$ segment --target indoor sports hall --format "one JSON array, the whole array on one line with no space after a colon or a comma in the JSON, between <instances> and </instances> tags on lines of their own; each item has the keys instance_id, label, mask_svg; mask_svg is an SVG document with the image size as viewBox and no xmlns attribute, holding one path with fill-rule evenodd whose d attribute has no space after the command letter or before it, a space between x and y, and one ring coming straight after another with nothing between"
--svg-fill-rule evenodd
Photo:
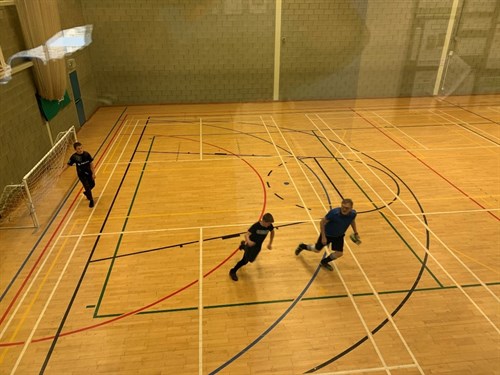
<instances>
[{"instance_id":1,"label":"indoor sports hall","mask_svg":"<svg viewBox=\"0 0 500 375\"><path fill-rule=\"evenodd\" d=\"M323 0L79 1L1 1L0 6L0 122L1 137L0 260L0 374L460 374L500 374L500 30L500 4L494 0ZM332 250L294 252L300 243L314 244L321 232L321 219L346 198L352 199L361 243L351 241L352 227L345 234L343 256L332 263L332 272L319 264ZM269 235L256 260L239 270L237 282L228 274L245 252L238 248L248 229L267 212L274 216L274 241L268 250ZM67 166L77 140L91 156L96 179L91 206L75 166ZM74 32L83 32L82 45Z\"/></svg>"}]
</instances>

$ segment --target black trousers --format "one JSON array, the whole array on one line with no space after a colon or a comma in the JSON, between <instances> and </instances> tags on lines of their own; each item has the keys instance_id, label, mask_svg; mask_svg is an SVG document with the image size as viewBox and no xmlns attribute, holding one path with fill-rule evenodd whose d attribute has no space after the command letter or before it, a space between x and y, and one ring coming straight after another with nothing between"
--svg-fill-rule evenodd
<instances>
[{"instance_id":1,"label":"black trousers","mask_svg":"<svg viewBox=\"0 0 500 375\"><path fill-rule=\"evenodd\" d=\"M87 197L89 200L93 200L92 192L91 191L95 186L95 181L92 177L92 175L84 174L79 174L78 176L83 186L85 191L84 193Z\"/></svg>"},{"instance_id":2,"label":"black trousers","mask_svg":"<svg viewBox=\"0 0 500 375\"><path fill-rule=\"evenodd\" d=\"M255 261L255 260L260 252L261 248L261 244L256 244L256 245L252 247L246 246L245 245L244 254L241 260L235 265L234 270L235 272L240 268L249 263Z\"/></svg>"}]
</instances>

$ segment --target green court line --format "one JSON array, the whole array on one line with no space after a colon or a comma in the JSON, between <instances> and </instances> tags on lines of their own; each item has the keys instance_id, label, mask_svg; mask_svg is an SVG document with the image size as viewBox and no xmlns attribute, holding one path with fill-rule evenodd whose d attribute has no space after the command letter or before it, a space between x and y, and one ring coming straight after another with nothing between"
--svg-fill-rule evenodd
<instances>
[{"instance_id":1,"label":"green court line","mask_svg":"<svg viewBox=\"0 0 500 375\"><path fill-rule=\"evenodd\" d=\"M119 249L124 235L124 233L121 233L114 251L106 277L104 281L102 289L96 305L94 313L94 317L98 317L98 311L101 305L107 285L108 285L110 277L116 258ZM143 165L140 176L135 189L128 211L121 231L124 232L128 223L129 217L131 213L135 200L137 196L140 185L144 174L154 141L156 140L154 136L151 141L150 146Z\"/></svg>"},{"instance_id":2,"label":"green court line","mask_svg":"<svg viewBox=\"0 0 500 375\"><path fill-rule=\"evenodd\" d=\"M403 237L400 233L382 211L380 211L374 202L370 197L347 170L337 157L336 157L318 135L313 130L313 133L326 150L334 159L338 164L350 178L351 180L358 188L369 201L377 211L386 221L399 237L407 247L424 267L427 271L440 287L444 286L423 261L416 253L411 246Z\"/></svg>"},{"instance_id":3,"label":"green court line","mask_svg":"<svg viewBox=\"0 0 500 375\"><path fill-rule=\"evenodd\" d=\"M204 306L204 309L211 309L226 308L259 305L286 303L294 302L294 299L278 299L280 300L257 301L241 303ZM178 312L193 311L197 311L199 307L185 307L187 308L166 309L150 311L142 311L136 315ZM347 298L348 294L340 294L338 295L332 295L313 297L306 297L302 298L302 301L313 301L327 299L334 299ZM416 288L413 292L441 291L444 290L459 289L454 285L449 286L421 288ZM409 290L392 290L388 291L377 292L379 295L400 294L405 294L409 293ZM107 318L120 316L124 313L116 313L112 314L106 314L93 317L97 318ZM352 297L365 297L374 296L374 293L370 292L364 293L354 293ZM481 287L482 284L466 284L460 286L463 288ZM496 282L484 283L489 286L500 285L500 281ZM90 305L86 307L88 308L94 307Z\"/></svg>"},{"instance_id":4,"label":"green court line","mask_svg":"<svg viewBox=\"0 0 500 375\"><path fill-rule=\"evenodd\" d=\"M440 287L415 289L415 291L436 290L455 288L457 286L445 287L417 254L411 246L387 217L384 213L380 211L374 202L348 171L336 156L331 151L318 135L313 130L313 133L321 144L350 178L352 181L365 196L377 211L384 219L412 253L424 267ZM97 314L101 304L106 286L109 281L111 270L114 264L116 255L120 246L123 234L121 234L114 252L112 259L98 303L94 313L94 318L98 318L115 317L123 314L118 313L99 315ZM128 217L130 213L136 197L151 151L155 136L153 138L145 160L139 181L136 188L122 231L124 231L128 221ZM222 307L228 307L235 306L278 303L293 302L293 299L287 299L283 300L252 302L242 304L211 306L205 306L206 309ZM197 306L192 308L185 308L169 310L160 310L139 312L138 314L148 314L166 312L197 310ZM343 295L302 298L302 300L315 300L348 297L344 293ZM396 291L379 292L378 294L410 293L410 290L398 290ZM363 293L361 294L352 294L356 297L373 295L373 293Z\"/></svg>"}]
</instances>

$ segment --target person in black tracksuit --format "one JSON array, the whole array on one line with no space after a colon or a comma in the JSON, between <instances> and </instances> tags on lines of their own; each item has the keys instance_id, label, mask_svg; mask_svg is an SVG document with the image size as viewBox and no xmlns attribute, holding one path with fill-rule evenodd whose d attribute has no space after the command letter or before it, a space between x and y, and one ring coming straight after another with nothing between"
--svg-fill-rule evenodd
<instances>
[{"instance_id":1,"label":"person in black tracksuit","mask_svg":"<svg viewBox=\"0 0 500 375\"><path fill-rule=\"evenodd\" d=\"M92 190L95 186L95 171L92 156L88 152L83 150L83 146L80 142L76 142L73 146L76 152L71 156L67 163L68 166L76 165L77 175L82 184L84 188L84 194L89 201L89 207L94 207L94 199L92 195Z\"/></svg>"},{"instance_id":2,"label":"person in black tracksuit","mask_svg":"<svg viewBox=\"0 0 500 375\"><path fill-rule=\"evenodd\" d=\"M241 241L240 250L244 250L244 254L241 260L230 270L229 275L233 281L239 281L236 273L240 268L251 262L255 261L261 249L263 243L268 234L270 233L270 240L267 247L270 251L272 248L272 244L274 237L274 225L273 227L274 218L270 213L266 213L259 222L254 223L248 230L245 236L245 241Z\"/></svg>"}]
</instances>

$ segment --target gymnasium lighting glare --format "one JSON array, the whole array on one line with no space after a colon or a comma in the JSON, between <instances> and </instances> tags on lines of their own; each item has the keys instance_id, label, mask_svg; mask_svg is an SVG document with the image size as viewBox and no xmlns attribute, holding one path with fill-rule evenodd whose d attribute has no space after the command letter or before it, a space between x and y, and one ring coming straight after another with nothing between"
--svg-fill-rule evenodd
<instances>
[{"instance_id":1,"label":"gymnasium lighting glare","mask_svg":"<svg viewBox=\"0 0 500 375\"><path fill-rule=\"evenodd\" d=\"M45 64L50 60L61 59L89 45L92 41L92 33L93 25L86 25L63 30L57 33L44 44L35 48L19 52L11 56L7 61L6 70L4 67L4 72L5 76L0 80L0 84L6 84L12 77L11 61L18 58L39 59Z\"/></svg>"}]
</instances>

